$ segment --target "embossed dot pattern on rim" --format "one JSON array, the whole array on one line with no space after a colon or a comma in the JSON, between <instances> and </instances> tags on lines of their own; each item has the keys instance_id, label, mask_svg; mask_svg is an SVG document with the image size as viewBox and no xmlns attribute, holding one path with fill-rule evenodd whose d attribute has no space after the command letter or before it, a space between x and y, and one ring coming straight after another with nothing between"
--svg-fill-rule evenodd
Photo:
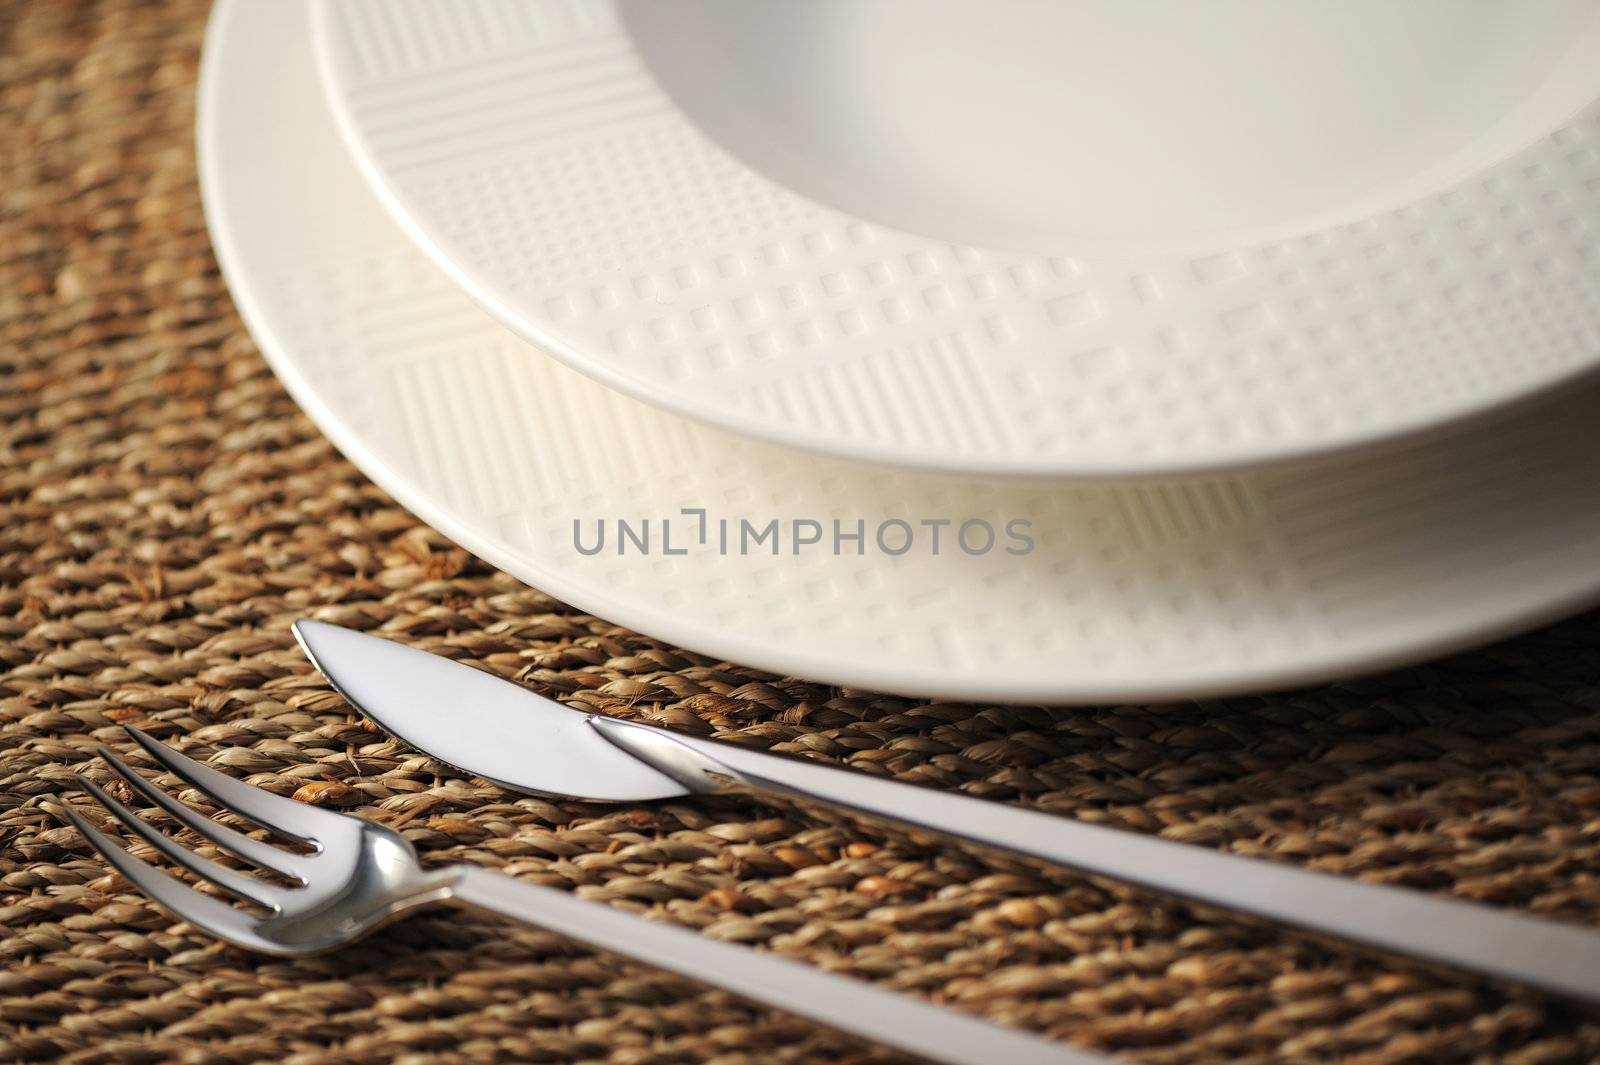
<instances>
[{"instance_id":1,"label":"embossed dot pattern on rim","mask_svg":"<svg viewBox=\"0 0 1600 1065\"><path fill-rule=\"evenodd\" d=\"M350 164L313 83L303 8L276 13L224 3L217 26L253 23L236 38L218 29L201 100L202 183L220 260L249 326L281 377L336 444L381 485L452 539L528 582L600 616L711 655L814 680L883 690L1000 700L1078 702L1193 696L1311 682L1441 653L1573 611L1600 596L1592 546L1600 539L1600 455L1589 393L1445 441L1245 476L1092 484L972 481L863 467L734 437L627 399L538 354L471 302L401 234ZM942 556L580 555L571 544L574 519L673 515L692 505L759 520L800 514L877 521L893 515L1023 517L1033 522L1039 548L1026 558ZM277 93L258 91L270 68Z\"/></svg>"},{"instance_id":2,"label":"embossed dot pattern on rim","mask_svg":"<svg viewBox=\"0 0 1600 1065\"><path fill-rule=\"evenodd\" d=\"M1164 255L1026 254L989 250L911 235L816 203L751 169L706 136L657 82L611 0L472 0L447 6L406 0L353 0L314 6L322 74L343 129L374 188L410 233L464 288L519 333L606 385L678 413L755 437L853 459L948 472L1109 477L1220 470L1350 449L1443 426L1565 385L1600 366L1600 104L1528 124L1526 146L1500 162L1361 215L1320 219L1271 237Z\"/></svg>"}]
</instances>

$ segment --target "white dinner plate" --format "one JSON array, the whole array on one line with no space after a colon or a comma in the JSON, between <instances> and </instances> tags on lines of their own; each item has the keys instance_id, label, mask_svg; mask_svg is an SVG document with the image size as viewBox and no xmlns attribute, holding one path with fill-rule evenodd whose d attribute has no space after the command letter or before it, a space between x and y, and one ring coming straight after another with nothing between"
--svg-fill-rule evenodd
<instances>
[{"instance_id":1,"label":"white dinner plate","mask_svg":"<svg viewBox=\"0 0 1600 1065\"><path fill-rule=\"evenodd\" d=\"M1594 0L873 0L319 0L313 15L321 74L346 138L379 197L454 280L527 340L614 389L747 436L859 460L946 472L1118 476L1219 470L1340 450L1429 429L1552 389L1600 365L1600 11Z\"/></svg>"},{"instance_id":2,"label":"white dinner plate","mask_svg":"<svg viewBox=\"0 0 1600 1065\"><path fill-rule=\"evenodd\" d=\"M1440 653L1570 612L1600 597L1600 466L1593 389L1438 441L1245 476L1079 484L964 479L875 468L751 441L621 396L539 352L489 316L410 242L372 194L342 144L315 79L307 6L223 0L209 30L201 90L200 157L206 212L225 274L252 334L296 398L346 455L396 498L456 542L535 586L598 616L703 653L812 680L906 693L992 700L1095 701L1194 696L1321 680ZM782 552L738 552L739 522L759 530L779 520ZM651 520L651 552L615 533L591 556L598 521L626 520L636 539ZM794 551L794 522L817 521L826 542ZM866 536L833 554L831 522ZM1006 528L1013 521L1035 547L1027 553ZM723 519L735 529L728 552L718 543ZM944 531L939 555L928 541L933 527Z\"/></svg>"}]
</instances>

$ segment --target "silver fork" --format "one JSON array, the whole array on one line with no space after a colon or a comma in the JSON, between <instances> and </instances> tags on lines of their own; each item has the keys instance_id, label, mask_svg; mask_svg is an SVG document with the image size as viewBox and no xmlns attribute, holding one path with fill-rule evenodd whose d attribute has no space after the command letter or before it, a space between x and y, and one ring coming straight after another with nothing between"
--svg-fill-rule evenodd
<instances>
[{"instance_id":1,"label":"silver fork","mask_svg":"<svg viewBox=\"0 0 1600 1065\"><path fill-rule=\"evenodd\" d=\"M217 804L276 834L312 848L301 854L265 843L202 815L151 784L103 746L97 752L129 785L183 826L243 860L295 883L286 886L203 859L147 822L81 774L76 781L120 823L176 865L267 912L252 914L197 890L139 859L64 804L56 808L115 869L172 915L239 947L279 956L301 956L342 946L421 905L454 903L527 923L680 974L867 1039L947 1063L1005 1062L1062 1065L1110 1065L1111 1058L1071 1048L826 971L703 935L471 865L426 869L404 837L383 825L273 795L185 757L130 726L128 733L158 763Z\"/></svg>"}]
</instances>

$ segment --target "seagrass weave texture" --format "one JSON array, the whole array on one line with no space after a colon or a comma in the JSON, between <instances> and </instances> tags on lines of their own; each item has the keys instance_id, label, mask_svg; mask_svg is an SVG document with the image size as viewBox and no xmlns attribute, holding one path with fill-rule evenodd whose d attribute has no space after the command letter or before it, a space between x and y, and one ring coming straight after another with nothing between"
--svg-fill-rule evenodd
<instances>
[{"instance_id":1,"label":"seagrass weave texture","mask_svg":"<svg viewBox=\"0 0 1600 1065\"><path fill-rule=\"evenodd\" d=\"M509 675L576 705L796 752L1169 837L1600 926L1600 615L1434 666L1321 690L1193 705L1082 710L932 705L774 678L688 654L580 614L471 558L416 522L337 455L276 383L235 316L210 253L195 186L191 126L204 3L0 1L0 1062L726 1062L861 1061L887 1057L815 1026L544 935L454 913L420 916L334 956L286 963L226 949L150 906L42 807L74 800L73 772L110 779L92 753L98 741L129 752L116 725L132 722L211 764L278 792L401 827L429 861L472 861L632 908L1146 1062L1583 1062L1600 1060L1600 1020L1572 1010L1098 887L1066 874L1045 876L727 799L622 808L544 801L505 793L389 742L314 676L288 634L290 621L308 615L383 633Z\"/></svg>"}]
</instances>

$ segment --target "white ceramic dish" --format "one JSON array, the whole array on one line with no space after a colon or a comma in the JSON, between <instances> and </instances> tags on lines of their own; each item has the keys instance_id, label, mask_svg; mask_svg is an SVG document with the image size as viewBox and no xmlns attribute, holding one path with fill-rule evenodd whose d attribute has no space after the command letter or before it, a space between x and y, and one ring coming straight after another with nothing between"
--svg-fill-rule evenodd
<instances>
[{"instance_id":1,"label":"white ceramic dish","mask_svg":"<svg viewBox=\"0 0 1600 1065\"><path fill-rule=\"evenodd\" d=\"M522 336L612 388L745 435L864 461L950 472L1116 476L1226 469L1343 449L1443 425L1564 384L1600 364L1600 12L1593 0L1214 0L990 0L679 0L319 0L314 13L321 72L343 129L372 185L410 233L458 283Z\"/></svg>"},{"instance_id":2,"label":"white ceramic dish","mask_svg":"<svg viewBox=\"0 0 1600 1065\"><path fill-rule=\"evenodd\" d=\"M201 91L200 154L206 209L223 269L254 336L290 390L345 454L403 503L461 545L534 585L604 618L702 652L815 680L898 692L991 700L1096 701L1195 696L1322 680L1462 647L1575 610L1600 596L1600 468L1593 391L1441 442L1242 477L1063 485L911 474L818 457L712 429L617 394L534 350L477 306L396 227L347 156L315 82L306 5L222 1L209 31ZM870 530L889 519L1030 520L1035 551L967 555L951 545L891 556L869 543L867 553L721 554L679 524L676 555L635 551L584 556L572 545L573 520L582 522L587 547L597 518L675 518L698 506L715 519L863 521Z\"/></svg>"}]
</instances>

